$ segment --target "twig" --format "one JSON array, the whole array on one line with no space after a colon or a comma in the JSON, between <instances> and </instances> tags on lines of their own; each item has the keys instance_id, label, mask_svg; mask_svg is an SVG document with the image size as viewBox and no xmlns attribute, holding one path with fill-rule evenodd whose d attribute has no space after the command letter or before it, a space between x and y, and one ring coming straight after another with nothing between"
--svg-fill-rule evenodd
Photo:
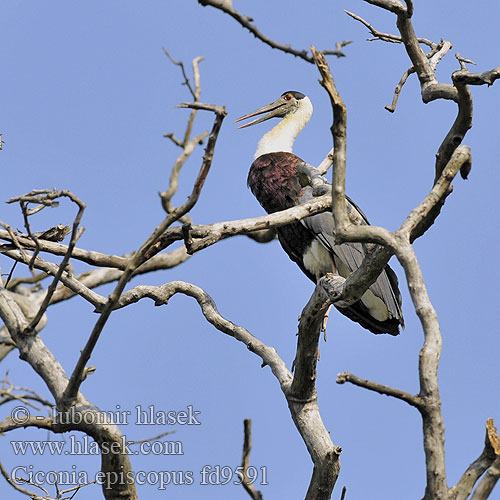
<instances>
[{"instance_id":1,"label":"twig","mask_svg":"<svg viewBox=\"0 0 500 500\"><path fill-rule=\"evenodd\" d=\"M204 60L204 57L197 57L193 59L192 64L194 84L194 90L192 87L186 74L183 62L174 60L165 48L163 48L165 53L173 63L181 67L182 72L184 79L183 85L187 85L194 101L199 102L201 94L199 63ZM169 138L178 146L184 149L187 147L190 140L192 129L197 112L198 111L193 109L188 119L188 120L183 140L181 141L176 138L173 133L164 134L164 137Z\"/></svg>"},{"instance_id":2,"label":"twig","mask_svg":"<svg viewBox=\"0 0 500 500\"><path fill-rule=\"evenodd\" d=\"M334 55L337 57L345 57L345 55L342 50L342 48L352 43L352 40L347 40L340 42L336 42L336 46L335 50L322 50L323 54L328 55Z\"/></svg>"},{"instance_id":3,"label":"twig","mask_svg":"<svg viewBox=\"0 0 500 500\"><path fill-rule=\"evenodd\" d=\"M137 444L154 441L158 440L167 435L169 435L174 433L177 431L173 430L175 431L169 431L163 432L155 436L148 438L143 438L143 439L127 441L127 444L130 445Z\"/></svg>"},{"instance_id":4,"label":"twig","mask_svg":"<svg viewBox=\"0 0 500 500\"><path fill-rule=\"evenodd\" d=\"M261 40L264 43L275 49L291 54L313 64L313 59L308 54L307 50L298 50L294 49L289 45L284 45L274 41L263 34L252 24L253 19L247 16L241 14L234 9L231 4L222 0L197 0L203 6L211 6L229 15L239 23L257 38Z\"/></svg>"},{"instance_id":5,"label":"twig","mask_svg":"<svg viewBox=\"0 0 500 500\"><path fill-rule=\"evenodd\" d=\"M11 280L5 283L5 287L10 290L14 290L18 285L25 284L37 284L41 281L51 275L45 272L41 272L30 277L19 277Z\"/></svg>"},{"instance_id":6,"label":"twig","mask_svg":"<svg viewBox=\"0 0 500 500\"><path fill-rule=\"evenodd\" d=\"M9 484L16 490L23 494L28 496L28 497L32 498L36 495L35 494L28 490L23 488L16 483L10 476L3 466L3 465L0 461L0 472L1 474L7 482Z\"/></svg>"},{"instance_id":7,"label":"twig","mask_svg":"<svg viewBox=\"0 0 500 500\"><path fill-rule=\"evenodd\" d=\"M195 82L194 101L196 102L200 102L201 93L200 76L199 67L199 63L205 58L201 57L193 58L192 64L193 74L194 84ZM192 129L197 112L197 110L193 109L190 114L184 136L183 142L183 146L186 147L190 140Z\"/></svg>"},{"instance_id":8,"label":"twig","mask_svg":"<svg viewBox=\"0 0 500 500\"><path fill-rule=\"evenodd\" d=\"M183 151L179 156L173 166L170 178L168 189L160 194L162 205L164 209L167 213L171 213L174 209L171 200L178 188L178 180L181 168L194 150L197 144L201 144L208 134L208 132L204 132L194 138L185 145L183 147Z\"/></svg>"},{"instance_id":9,"label":"twig","mask_svg":"<svg viewBox=\"0 0 500 500\"><path fill-rule=\"evenodd\" d=\"M262 493L258 490L254 486L248 475L248 469L250 461L251 443L251 419L244 419L244 439L242 459L241 466L241 472L239 472L239 476L241 480L241 483L245 490L253 500L263 500Z\"/></svg>"},{"instance_id":10,"label":"twig","mask_svg":"<svg viewBox=\"0 0 500 500\"><path fill-rule=\"evenodd\" d=\"M173 133L166 133L162 135L164 136L162 137L170 139L175 145L182 148L183 147L183 143L178 139L177 139Z\"/></svg>"},{"instance_id":11,"label":"twig","mask_svg":"<svg viewBox=\"0 0 500 500\"><path fill-rule=\"evenodd\" d=\"M363 24L371 32L374 37L373 39L369 39L369 41L379 40L391 43L402 43L402 39L401 36L381 32L377 30L370 24L365 20L359 16L349 11L345 10L344 11L346 14ZM426 45L433 49L435 48L437 44L425 38L418 38L418 42Z\"/></svg>"},{"instance_id":12,"label":"twig","mask_svg":"<svg viewBox=\"0 0 500 500\"><path fill-rule=\"evenodd\" d=\"M124 257L109 255L86 249L74 248L72 254L72 258L82 261L94 266L107 267L113 267L124 270L128 263L129 259ZM68 249L67 245L42 240L38 240L40 250L55 255L63 256L67 253ZM29 238L18 236L15 238L19 245L21 251L26 248L31 250L35 248L34 242ZM0 239L10 241L14 241L11 235L6 231L0 231ZM5 253L5 249L0 246L0 253Z\"/></svg>"},{"instance_id":13,"label":"twig","mask_svg":"<svg viewBox=\"0 0 500 500\"><path fill-rule=\"evenodd\" d=\"M29 235L35 243L36 248L28 267L32 268L37 255L41 250L39 239L32 234L28 220L28 212L27 208L28 204L33 202L40 203L40 206L54 206L55 200L62 197L67 197L78 206L78 211L73 223L72 230L72 235L66 252L59 266L59 268L47 290L43 301L36 315L30 322L26 329L26 333L36 331L35 329L50 303L51 298L71 256L77 240L81 234L78 230L81 219L86 206L80 199L71 192L67 190L59 191L54 190L42 192L34 191L24 195L8 202L18 201L20 202L25 220L25 226Z\"/></svg>"},{"instance_id":14,"label":"twig","mask_svg":"<svg viewBox=\"0 0 500 500\"><path fill-rule=\"evenodd\" d=\"M220 106L212 104L203 103L197 102L193 102L189 103L181 103L176 107L181 108L188 108L192 109L210 111L215 113L219 117L226 117L227 113L224 106Z\"/></svg>"},{"instance_id":15,"label":"twig","mask_svg":"<svg viewBox=\"0 0 500 500\"><path fill-rule=\"evenodd\" d=\"M171 62L176 65L180 67L183 75L184 79L183 85L187 86L188 89L192 96L195 100L197 99L195 91L192 87L190 83L189 79L186 73L184 65L182 61L176 61L170 54L165 47L162 47L162 49ZM178 144L181 145L182 143Z\"/></svg>"},{"instance_id":16,"label":"twig","mask_svg":"<svg viewBox=\"0 0 500 500\"><path fill-rule=\"evenodd\" d=\"M102 296L91 290L76 278L64 273L60 275L59 280L63 285L89 302L95 307L103 306L106 302L106 299ZM61 267L56 264L48 262L38 256L33 264L35 268L45 271L42 274L57 276ZM19 262L28 263L27 259L23 259L22 255L17 254L13 251L5 252L5 255ZM52 299L58 288L56 288L50 297L45 309L51 304L53 303ZM46 293L44 300L46 299L47 295Z\"/></svg>"},{"instance_id":17,"label":"twig","mask_svg":"<svg viewBox=\"0 0 500 500\"><path fill-rule=\"evenodd\" d=\"M37 410L41 409L30 402L30 400L40 403L48 408L52 408L53 404L32 390L26 387L16 386L10 381L8 380L7 374L1 382L2 384L0 388L0 405L1 405L13 400L17 400ZM13 392L22 392L25 394L16 394Z\"/></svg>"},{"instance_id":18,"label":"twig","mask_svg":"<svg viewBox=\"0 0 500 500\"><path fill-rule=\"evenodd\" d=\"M40 251L40 248L37 235L32 234L30 225L28 217L27 204L26 202L20 201L20 205L22 212L24 220L24 224L29 236L33 241L35 245L35 249L31 258L31 260L28 266L31 271L33 268L33 263L36 257ZM42 207L44 205L39 205Z\"/></svg>"},{"instance_id":19,"label":"twig","mask_svg":"<svg viewBox=\"0 0 500 500\"><path fill-rule=\"evenodd\" d=\"M431 66L435 71L438 63L451 48L452 46L450 42L445 41L441 41L440 44L434 46L430 52L426 55L430 60ZM392 113L395 111L400 93L410 74L415 73L415 69L412 65L408 70L406 70L398 84L395 89L392 104L385 106L385 109Z\"/></svg>"},{"instance_id":20,"label":"twig","mask_svg":"<svg viewBox=\"0 0 500 500\"><path fill-rule=\"evenodd\" d=\"M343 384L347 382L352 383L352 384L378 393L383 395L390 396L403 401L417 408L421 408L423 403L419 396L415 396L400 390L364 379L362 379L348 372L343 372L338 374L336 380L337 384Z\"/></svg>"},{"instance_id":21,"label":"twig","mask_svg":"<svg viewBox=\"0 0 500 500\"><path fill-rule=\"evenodd\" d=\"M459 63L462 70L466 70L468 71L466 64L470 64L475 65L477 64L473 61L469 59L463 57L457 52L455 55L455 57Z\"/></svg>"},{"instance_id":22,"label":"twig","mask_svg":"<svg viewBox=\"0 0 500 500\"><path fill-rule=\"evenodd\" d=\"M71 488L69 488L65 490L60 491L61 498L65 493L66 494L71 492L75 493L69 497L66 497L66 499L60 498L63 500L72 500L81 488L94 484L98 481L96 480L81 484L80 484Z\"/></svg>"},{"instance_id":23,"label":"twig","mask_svg":"<svg viewBox=\"0 0 500 500\"><path fill-rule=\"evenodd\" d=\"M319 175L325 175L331 166L333 166L334 154L333 155L334 151L333 148L332 148L325 158L320 164L317 168L319 173Z\"/></svg>"},{"instance_id":24,"label":"twig","mask_svg":"<svg viewBox=\"0 0 500 500\"><path fill-rule=\"evenodd\" d=\"M287 45L281 44L271 39L258 30L256 26L252 24L253 19L248 16L241 14L234 9L232 5L232 1L224 0L197 0L203 6L211 6L225 13L232 17L243 27L264 43L273 48L300 58L309 63L314 64L313 58L309 56L307 50L299 50L293 49L288 43ZM341 48L353 42L349 40L340 42L336 42L336 50L325 50L324 54L333 55L339 57L346 57Z\"/></svg>"},{"instance_id":25,"label":"twig","mask_svg":"<svg viewBox=\"0 0 500 500\"><path fill-rule=\"evenodd\" d=\"M6 230L10 239L16 248L18 248L21 253L24 254L24 251L22 246L20 242L19 243L19 238L14 231L8 224L1 222L0 221L0 226L4 227Z\"/></svg>"}]
</instances>

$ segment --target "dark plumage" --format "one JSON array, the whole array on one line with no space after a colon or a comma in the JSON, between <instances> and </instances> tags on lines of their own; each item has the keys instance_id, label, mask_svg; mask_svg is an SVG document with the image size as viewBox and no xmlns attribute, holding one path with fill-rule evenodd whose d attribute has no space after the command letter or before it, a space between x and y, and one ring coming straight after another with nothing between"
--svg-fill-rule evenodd
<instances>
[{"instance_id":1,"label":"dark plumage","mask_svg":"<svg viewBox=\"0 0 500 500\"><path fill-rule=\"evenodd\" d=\"M331 213L323 213L278 228L278 238L283 248L289 256L313 282L328 272L334 272L346 276L358 268L365 254L363 246L358 243L335 244L334 232L334 221ZM259 202L268 213L272 213L296 206L311 196L310 177L296 168L305 162L294 154L286 152L275 152L262 155L253 162L248 175L248 185ZM347 308L337 308L340 312L374 333L388 333L394 335L399 334L399 325L404 325L401 310L401 299L396 274L387 266L375 283L370 287L370 291L384 302L389 312L389 317L384 320L377 320L370 312L367 306L361 300ZM304 257L314 240L328 251L331 257L331 269L320 269L317 273L304 261ZM367 224L366 218L356 205L348 199L349 209L357 211Z\"/></svg>"}]
</instances>

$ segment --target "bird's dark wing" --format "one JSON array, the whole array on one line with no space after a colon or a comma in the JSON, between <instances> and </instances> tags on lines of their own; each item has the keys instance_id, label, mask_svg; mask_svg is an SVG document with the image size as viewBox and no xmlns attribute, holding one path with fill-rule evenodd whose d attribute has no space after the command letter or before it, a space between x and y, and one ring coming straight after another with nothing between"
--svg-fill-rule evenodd
<instances>
[{"instance_id":1,"label":"bird's dark wing","mask_svg":"<svg viewBox=\"0 0 500 500\"><path fill-rule=\"evenodd\" d=\"M334 233L335 226L332 214L328 212L305 218L301 222L321 243L325 247L329 250L332 255L339 274L346 277L360 267L366 254L364 246L360 243L348 243L336 244ZM374 320L365 307L365 311L359 310L362 304L356 303L355 310L338 309L348 316L355 315L357 321L363 320L371 324L372 328L367 327L372 331L376 330L380 332L384 328L388 328L390 333L395 334L399 333L398 325L404 325L401 307L401 297L398 287L398 280L393 270L387 265L376 281L368 288L374 295L382 300L386 306L392 320L389 325L381 326L373 325ZM368 224L367 218L352 200L347 199L348 211L354 212L361 224ZM312 190L309 186L302 191L301 203L313 197Z\"/></svg>"}]
</instances>

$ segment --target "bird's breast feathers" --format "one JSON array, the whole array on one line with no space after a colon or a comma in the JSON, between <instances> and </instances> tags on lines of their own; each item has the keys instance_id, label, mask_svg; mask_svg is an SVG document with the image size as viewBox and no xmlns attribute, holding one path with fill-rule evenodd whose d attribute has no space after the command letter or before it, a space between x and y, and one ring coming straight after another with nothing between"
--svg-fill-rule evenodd
<instances>
[{"instance_id":1,"label":"bird's breast feathers","mask_svg":"<svg viewBox=\"0 0 500 500\"><path fill-rule=\"evenodd\" d=\"M253 162L248 175L248 185L255 196L266 211L271 213L293 207L300 203L299 199L303 188L308 179L303 179L304 175L297 171L297 166L304 161L292 153L284 152L274 152L265 154L260 156Z\"/></svg>"}]
</instances>

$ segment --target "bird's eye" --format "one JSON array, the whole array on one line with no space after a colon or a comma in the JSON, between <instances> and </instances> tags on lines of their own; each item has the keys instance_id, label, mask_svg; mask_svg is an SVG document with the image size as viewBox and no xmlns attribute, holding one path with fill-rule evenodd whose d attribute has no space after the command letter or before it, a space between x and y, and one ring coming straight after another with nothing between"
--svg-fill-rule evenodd
<instances>
[{"instance_id":1,"label":"bird's eye","mask_svg":"<svg viewBox=\"0 0 500 500\"><path fill-rule=\"evenodd\" d=\"M292 97L291 94L286 94L283 96L285 100L289 101L291 98Z\"/></svg>"}]
</instances>

